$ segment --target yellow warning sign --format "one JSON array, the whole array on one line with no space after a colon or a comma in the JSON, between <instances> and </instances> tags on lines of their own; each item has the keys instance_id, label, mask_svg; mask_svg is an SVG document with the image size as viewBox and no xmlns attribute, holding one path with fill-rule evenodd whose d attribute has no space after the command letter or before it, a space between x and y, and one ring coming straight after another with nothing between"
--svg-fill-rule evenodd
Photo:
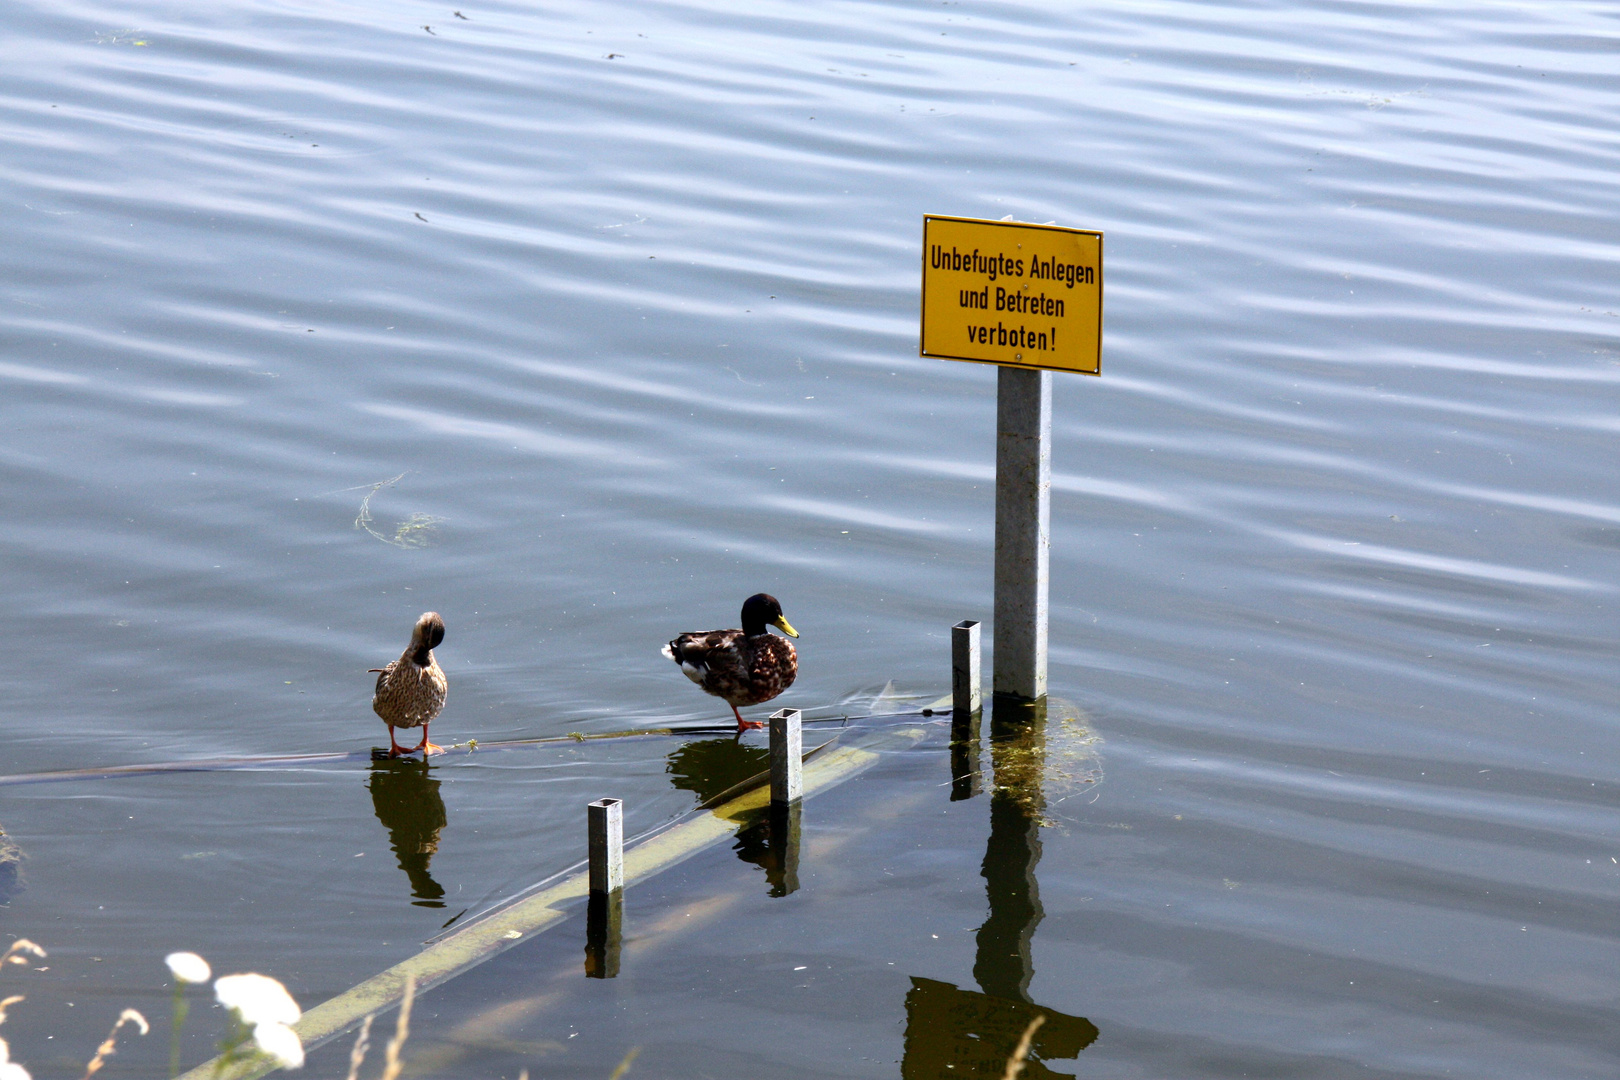
<instances>
[{"instance_id":1,"label":"yellow warning sign","mask_svg":"<svg viewBox=\"0 0 1620 1080\"><path fill-rule=\"evenodd\" d=\"M1100 375L1102 312L1102 233L1044 225L928 215L924 220L921 355L1002 365Z\"/></svg>"}]
</instances>

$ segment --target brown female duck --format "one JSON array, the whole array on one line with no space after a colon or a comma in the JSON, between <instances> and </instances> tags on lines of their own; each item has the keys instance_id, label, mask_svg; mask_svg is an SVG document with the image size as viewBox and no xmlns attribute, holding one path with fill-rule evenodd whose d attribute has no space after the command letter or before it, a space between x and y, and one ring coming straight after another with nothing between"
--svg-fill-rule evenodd
<instances>
[{"instance_id":1,"label":"brown female duck","mask_svg":"<svg viewBox=\"0 0 1620 1080\"><path fill-rule=\"evenodd\" d=\"M425 756L443 752L442 748L428 741L428 726L442 710L447 694L447 681L432 652L444 639L446 626L437 612L425 612L416 622L409 645L401 656L382 669L369 669L379 674L373 701L374 710L388 726L390 737L389 758L421 750ZM394 739L394 729L422 727L422 744L413 748L401 748Z\"/></svg>"},{"instance_id":2,"label":"brown female duck","mask_svg":"<svg viewBox=\"0 0 1620 1080\"><path fill-rule=\"evenodd\" d=\"M708 693L726 700L732 707L739 729L763 727L761 722L743 720L737 707L768 702L792 685L797 671L797 653L791 642L769 634L768 627L774 625L793 638L799 634L787 621L776 598L762 593L749 597L741 611L742 628L682 634L664 646L661 653L678 664L685 675Z\"/></svg>"}]
</instances>

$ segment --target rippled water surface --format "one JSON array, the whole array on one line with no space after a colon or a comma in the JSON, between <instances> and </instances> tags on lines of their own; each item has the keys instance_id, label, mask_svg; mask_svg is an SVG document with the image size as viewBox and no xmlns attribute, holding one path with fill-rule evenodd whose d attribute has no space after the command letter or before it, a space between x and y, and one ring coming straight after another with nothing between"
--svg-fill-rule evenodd
<instances>
[{"instance_id":1,"label":"rippled water surface","mask_svg":"<svg viewBox=\"0 0 1620 1080\"><path fill-rule=\"evenodd\" d=\"M4 774L235 756L359 752L381 739L366 672L397 655L421 610L444 614L450 701L434 739L495 741L726 719L656 653L674 632L732 624L746 594L769 589L801 632L801 678L781 702L826 715L867 712L880 689L926 703L948 688L948 625L990 615L995 373L915 356L922 214L1053 221L1107 233L1104 376L1054 378L1052 685L1099 737L1103 782L1039 812L1039 897L1025 998L1100 1033L1064 1071L1087 1076L1608 1077L1620 1048L1620 793L1614 664L1620 517L1612 446L1620 423L1620 16L1602 4L667 3L109 2L14 0L0 24L0 440ZM164 952L192 947L226 970L266 970L310 1005L409 954L446 921L578 859L585 799L622 796L633 832L692 807L704 783L686 740L540 745L403 768L346 759L3 787L0 820L24 861L5 864L0 929L47 945L49 971L9 970L11 1052L42 1077L74 1076L122 1004L167 1015ZM897 829L939 829L927 883L846 888L871 939L824 947L895 962L894 993L817 997L819 1048L771 1065L782 1075L895 1076L912 993L975 987L973 940L996 903L991 798L945 801L941 742L887 764ZM489 1068L603 1075L563 1047ZM812 889L740 900L836 925ZM161 1071L157 1034L111 1061L106 1076ZM719 1010L691 1017L698 1040L743 1021ZM205 1056L218 1027L200 1012L186 1059ZM881 1034L841 1038L840 1007ZM747 770L732 745L703 768ZM655 1045L631 1074L658 1075Z\"/></svg>"}]
</instances>

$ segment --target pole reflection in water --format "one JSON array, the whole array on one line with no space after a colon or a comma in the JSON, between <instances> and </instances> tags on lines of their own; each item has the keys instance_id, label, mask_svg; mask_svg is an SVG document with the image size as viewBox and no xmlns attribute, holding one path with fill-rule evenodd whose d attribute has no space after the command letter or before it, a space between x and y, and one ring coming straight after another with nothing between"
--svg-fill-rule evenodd
<instances>
[{"instance_id":1,"label":"pole reflection in water","mask_svg":"<svg viewBox=\"0 0 1620 1080\"><path fill-rule=\"evenodd\" d=\"M990 749L994 786L990 802L990 834L980 874L985 880L990 913L978 932L974 976L984 993L1008 1000L1028 1001L1028 987L1033 974L1031 940L1043 916L1035 870L1042 853L1040 825L1045 806L1042 778L1045 761L1046 706L1044 701L1032 706L1015 706L999 701L992 712Z\"/></svg>"},{"instance_id":2,"label":"pole reflection in water","mask_svg":"<svg viewBox=\"0 0 1620 1080\"><path fill-rule=\"evenodd\" d=\"M801 834L801 804L797 801L787 806L771 805L759 819L738 831L734 850L740 860L760 867L765 872L769 897L783 897L797 891Z\"/></svg>"},{"instance_id":3,"label":"pole reflection in water","mask_svg":"<svg viewBox=\"0 0 1620 1080\"><path fill-rule=\"evenodd\" d=\"M440 835L447 823L446 807L439 793L440 781L431 777L429 762L401 759L372 761L367 780L376 816L388 831L392 848L400 867L408 877L415 906L442 908L445 890L429 873L430 858L437 852Z\"/></svg>"},{"instance_id":4,"label":"pole reflection in water","mask_svg":"<svg viewBox=\"0 0 1620 1080\"><path fill-rule=\"evenodd\" d=\"M969 800L982 792L981 733L982 710L966 715L953 715L950 749L952 774L950 800L955 801Z\"/></svg>"},{"instance_id":5,"label":"pole reflection in water","mask_svg":"<svg viewBox=\"0 0 1620 1080\"><path fill-rule=\"evenodd\" d=\"M770 769L768 749L744 744L734 737L689 741L670 754L665 766L674 787L694 792L700 804ZM740 860L763 868L770 897L788 896L799 888L798 872L801 831L801 807L796 803L789 807L774 807L758 820L738 832L734 849Z\"/></svg>"},{"instance_id":6,"label":"pole reflection in water","mask_svg":"<svg viewBox=\"0 0 1620 1080\"><path fill-rule=\"evenodd\" d=\"M621 887L607 894L591 892L588 899L585 971L587 977L603 979L615 978L619 972L622 937L623 891Z\"/></svg>"},{"instance_id":7,"label":"pole reflection in water","mask_svg":"<svg viewBox=\"0 0 1620 1080\"><path fill-rule=\"evenodd\" d=\"M802 803L796 801L786 806L772 805L768 816L767 856L761 864L766 874L769 895L773 897L787 896L799 889L798 873L802 832Z\"/></svg>"},{"instance_id":8,"label":"pole reflection in water","mask_svg":"<svg viewBox=\"0 0 1620 1080\"><path fill-rule=\"evenodd\" d=\"M1042 852L1039 831L1045 807L1046 704L1024 705L997 700L992 708L990 747L993 785L990 802L990 833L981 871L986 883L989 914L977 933L973 973L981 992L961 989L947 982L913 977L906 999L907 1023L902 1071L904 1080L933 1080L941 1076L1000 1078L1025 1029L1036 1016L1046 1017L1033 1040L1030 1059L1021 1076L1034 1080L1071 1076L1050 1071L1042 1061L1076 1057L1099 1033L1089 1021L1032 1003L1027 992L1033 977L1032 938L1043 916L1035 870ZM952 800L971 796L961 784L967 747L959 753L955 743L965 743L969 733L953 724ZM973 755L977 753L977 725L973 725Z\"/></svg>"}]
</instances>

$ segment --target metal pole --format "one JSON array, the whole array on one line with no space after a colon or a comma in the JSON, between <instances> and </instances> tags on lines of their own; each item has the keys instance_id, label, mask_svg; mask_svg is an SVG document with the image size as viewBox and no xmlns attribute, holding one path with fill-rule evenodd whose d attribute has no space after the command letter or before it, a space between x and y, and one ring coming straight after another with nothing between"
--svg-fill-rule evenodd
<instances>
[{"instance_id":1,"label":"metal pole","mask_svg":"<svg viewBox=\"0 0 1620 1080\"><path fill-rule=\"evenodd\" d=\"M785 805L799 800L802 795L802 712L795 709L782 709L769 716L769 736L772 804Z\"/></svg>"},{"instance_id":2,"label":"metal pole","mask_svg":"<svg viewBox=\"0 0 1620 1080\"><path fill-rule=\"evenodd\" d=\"M978 621L965 620L952 627L952 669L953 713L965 715L980 711L982 703L980 635L980 625Z\"/></svg>"},{"instance_id":3,"label":"metal pole","mask_svg":"<svg viewBox=\"0 0 1620 1080\"><path fill-rule=\"evenodd\" d=\"M993 693L1033 702L1046 697L1047 669L1049 576L1051 372L1002 367L998 368L998 398Z\"/></svg>"},{"instance_id":4,"label":"metal pole","mask_svg":"<svg viewBox=\"0 0 1620 1080\"><path fill-rule=\"evenodd\" d=\"M610 894L623 888L623 845L622 800L606 798L588 804L589 870L589 889L591 893Z\"/></svg>"}]
</instances>

